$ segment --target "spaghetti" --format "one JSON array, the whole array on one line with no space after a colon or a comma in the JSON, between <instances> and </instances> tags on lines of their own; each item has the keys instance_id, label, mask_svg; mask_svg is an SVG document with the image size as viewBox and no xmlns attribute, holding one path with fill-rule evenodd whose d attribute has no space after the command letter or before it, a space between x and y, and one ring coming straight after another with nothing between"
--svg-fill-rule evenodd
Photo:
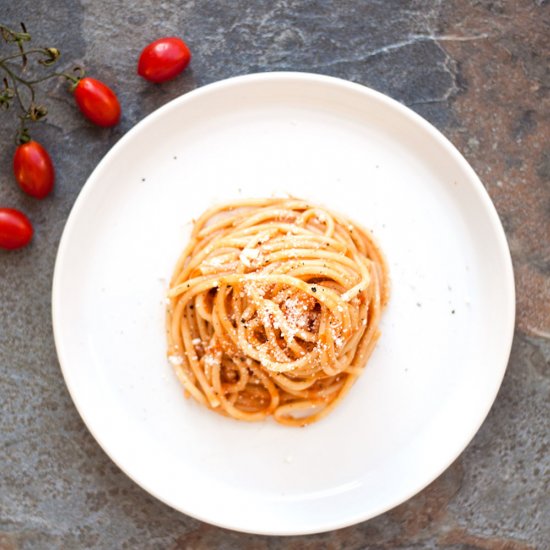
<instances>
[{"instance_id":1,"label":"spaghetti","mask_svg":"<svg viewBox=\"0 0 550 550\"><path fill-rule=\"evenodd\" d=\"M386 265L380 250L366 231L344 217L302 200L291 198L243 200L209 209L195 222L189 243L177 262L168 293L169 303L167 311L168 357L187 394L216 412L241 420L256 421L272 415L281 424L300 426L315 422L329 413L345 395L363 370L379 336L378 328L381 312L389 297Z\"/></svg>"}]
</instances>

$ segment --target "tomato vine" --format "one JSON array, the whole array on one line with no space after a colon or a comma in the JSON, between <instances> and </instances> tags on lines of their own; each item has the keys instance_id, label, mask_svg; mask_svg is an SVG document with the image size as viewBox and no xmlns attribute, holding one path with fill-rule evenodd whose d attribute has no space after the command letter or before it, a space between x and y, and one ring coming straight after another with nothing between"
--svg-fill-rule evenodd
<instances>
[{"instance_id":1,"label":"tomato vine","mask_svg":"<svg viewBox=\"0 0 550 550\"><path fill-rule=\"evenodd\" d=\"M41 71L36 75L37 69L48 69L56 63L60 57L60 51L55 47L27 47L31 41L31 36L22 22L20 31L13 30L0 22L0 36L6 45L13 45L16 49L15 53L9 53L0 57L0 70L3 86L0 90L0 109L17 108L20 124L16 136L16 144L30 142L29 123L34 123L44 119L48 113L47 107L37 99L37 85L55 77L62 77L74 83L83 76L84 70L80 67L75 67L72 75L52 70L47 70L45 74Z\"/></svg>"}]
</instances>

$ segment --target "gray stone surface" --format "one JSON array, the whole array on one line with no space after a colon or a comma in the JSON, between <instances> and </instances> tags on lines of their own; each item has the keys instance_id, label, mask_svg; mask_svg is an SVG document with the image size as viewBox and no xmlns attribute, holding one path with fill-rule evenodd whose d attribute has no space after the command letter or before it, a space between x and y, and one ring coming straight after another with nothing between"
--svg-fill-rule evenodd
<instances>
[{"instance_id":1,"label":"gray stone surface","mask_svg":"<svg viewBox=\"0 0 550 550\"><path fill-rule=\"evenodd\" d=\"M117 90L124 110L120 126L110 130L95 128L80 116L62 82L46 85L44 97L51 111L47 121L36 128L33 135L50 149L57 171L56 192L42 202L24 196L14 183L11 169L14 117L0 112L0 205L21 208L32 218L36 232L32 245L22 251L0 252L0 477L0 548L307 548L440 548L521 549L550 547L550 405L550 78L549 9L547 1L486 2L267 0L143 2L95 0L0 0L0 21L14 26L24 20L38 44L55 45L62 50L61 68L70 69L76 62ZM88 175L111 146L139 120L171 99L198 86L235 75L272 70L296 70L330 74L368 85L409 105L451 138L480 174L503 220L515 263L518 299L516 336L508 371L495 405L477 436L453 466L416 497L378 518L339 531L307 537L275 538L240 534L212 527L167 508L133 484L104 454L83 425L65 388L55 353L50 318L50 290L57 246L69 211ZM134 73L138 54L145 44L161 35L181 35L194 53L190 69L173 81L156 87L142 80Z\"/></svg>"}]
</instances>

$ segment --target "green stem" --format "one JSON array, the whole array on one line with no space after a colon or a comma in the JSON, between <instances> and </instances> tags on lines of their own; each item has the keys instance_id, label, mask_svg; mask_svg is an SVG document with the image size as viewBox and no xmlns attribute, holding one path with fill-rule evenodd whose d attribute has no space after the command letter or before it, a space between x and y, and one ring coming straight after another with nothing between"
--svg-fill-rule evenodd
<instances>
[{"instance_id":1,"label":"green stem","mask_svg":"<svg viewBox=\"0 0 550 550\"><path fill-rule=\"evenodd\" d=\"M25 30L23 33L14 31L8 27L0 23L0 32L5 32L10 35L12 39L7 41L11 42L30 41L31 39L30 35Z\"/></svg>"},{"instance_id":2,"label":"green stem","mask_svg":"<svg viewBox=\"0 0 550 550\"><path fill-rule=\"evenodd\" d=\"M22 78L18 75L11 69L10 70L9 66L2 61L0 61L0 68L4 69L10 76L18 81L23 84L26 84L27 82L26 80Z\"/></svg>"},{"instance_id":3,"label":"green stem","mask_svg":"<svg viewBox=\"0 0 550 550\"><path fill-rule=\"evenodd\" d=\"M32 54L37 53L41 53L47 56L48 54L44 49L36 48L28 50L27 50L22 53L21 52L4 58L0 58L0 63L14 59L20 58L24 55Z\"/></svg>"},{"instance_id":4,"label":"green stem","mask_svg":"<svg viewBox=\"0 0 550 550\"><path fill-rule=\"evenodd\" d=\"M26 143L31 140L28 130L25 123L26 117L22 115L19 116L20 122L20 126L19 130L16 134L15 141L16 146Z\"/></svg>"},{"instance_id":5,"label":"green stem","mask_svg":"<svg viewBox=\"0 0 550 550\"><path fill-rule=\"evenodd\" d=\"M15 95L21 108L24 112L28 112L29 109L24 106L19 90L17 86L17 81L26 86L30 90L31 96L31 102L34 101L35 94L33 88L27 82L20 78L4 64L0 62L0 66L8 75L11 79Z\"/></svg>"},{"instance_id":6,"label":"green stem","mask_svg":"<svg viewBox=\"0 0 550 550\"><path fill-rule=\"evenodd\" d=\"M21 109L26 112L28 110L27 109L23 103L18 89L17 86L16 80L12 78L12 83L14 90L15 95L17 99Z\"/></svg>"},{"instance_id":7,"label":"green stem","mask_svg":"<svg viewBox=\"0 0 550 550\"><path fill-rule=\"evenodd\" d=\"M32 100L34 100L35 94L34 90L32 87L33 81L28 81L22 78L10 69L7 65L0 61L0 68L3 68L11 77L19 82L25 86L30 90L32 96ZM36 80L38 83L41 79ZM51 77L46 77L49 78Z\"/></svg>"},{"instance_id":8,"label":"green stem","mask_svg":"<svg viewBox=\"0 0 550 550\"><path fill-rule=\"evenodd\" d=\"M37 83L39 83L55 77L63 77L68 80L75 84L83 77L76 77L66 73L60 72L54 72L41 78L36 79L32 80L27 80L22 78L11 70L4 62L5 60L0 59L0 68L3 68L11 76L21 83L29 87ZM82 68L78 67L79 71L83 74Z\"/></svg>"}]
</instances>

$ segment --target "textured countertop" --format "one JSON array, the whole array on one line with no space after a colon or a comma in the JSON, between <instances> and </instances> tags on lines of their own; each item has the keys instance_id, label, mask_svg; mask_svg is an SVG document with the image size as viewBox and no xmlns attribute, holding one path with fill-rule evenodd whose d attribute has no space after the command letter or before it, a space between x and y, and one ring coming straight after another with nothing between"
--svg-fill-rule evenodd
<instances>
[{"instance_id":1,"label":"textured countertop","mask_svg":"<svg viewBox=\"0 0 550 550\"><path fill-rule=\"evenodd\" d=\"M351 548L541 549L550 548L550 6L546 0L417 2L413 1L306 0L224 1L203 0L157 1L0 0L0 21L14 27L23 20L37 44L56 45L63 53L59 67L69 69L77 62L118 91L123 109L122 123L112 131L94 127L79 116L62 83L48 84L45 99L51 111L47 122L36 128L34 136L49 147L58 173L54 194L41 202L22 195L15 184L11 170L15 121L8 113L0 113L0 205L21 208L33 220L36 232L32 245L18 252L0 252L0 548L240 548ZM120 471L101 450L83 424L67 392L55 353L50 316L50 294L56 250L67 216L86 179L109 148L139 120L174 97L205 84L236 75L273 70L299 70L336 76L373 87L408 105L448 136L477 171L495 204L505 228L514 263L517 292L516 330L509 366L497 400L478 434L454 464L424 491L388 513L358 525L321 535L281 538L241 534L213 527L174 511L148 495ZM135 75L136 59L145 43L164 35L180 35L187 41L194 55L191 67L179 78L158 87L147 83Z\"/></svg>"}]
</instances>

